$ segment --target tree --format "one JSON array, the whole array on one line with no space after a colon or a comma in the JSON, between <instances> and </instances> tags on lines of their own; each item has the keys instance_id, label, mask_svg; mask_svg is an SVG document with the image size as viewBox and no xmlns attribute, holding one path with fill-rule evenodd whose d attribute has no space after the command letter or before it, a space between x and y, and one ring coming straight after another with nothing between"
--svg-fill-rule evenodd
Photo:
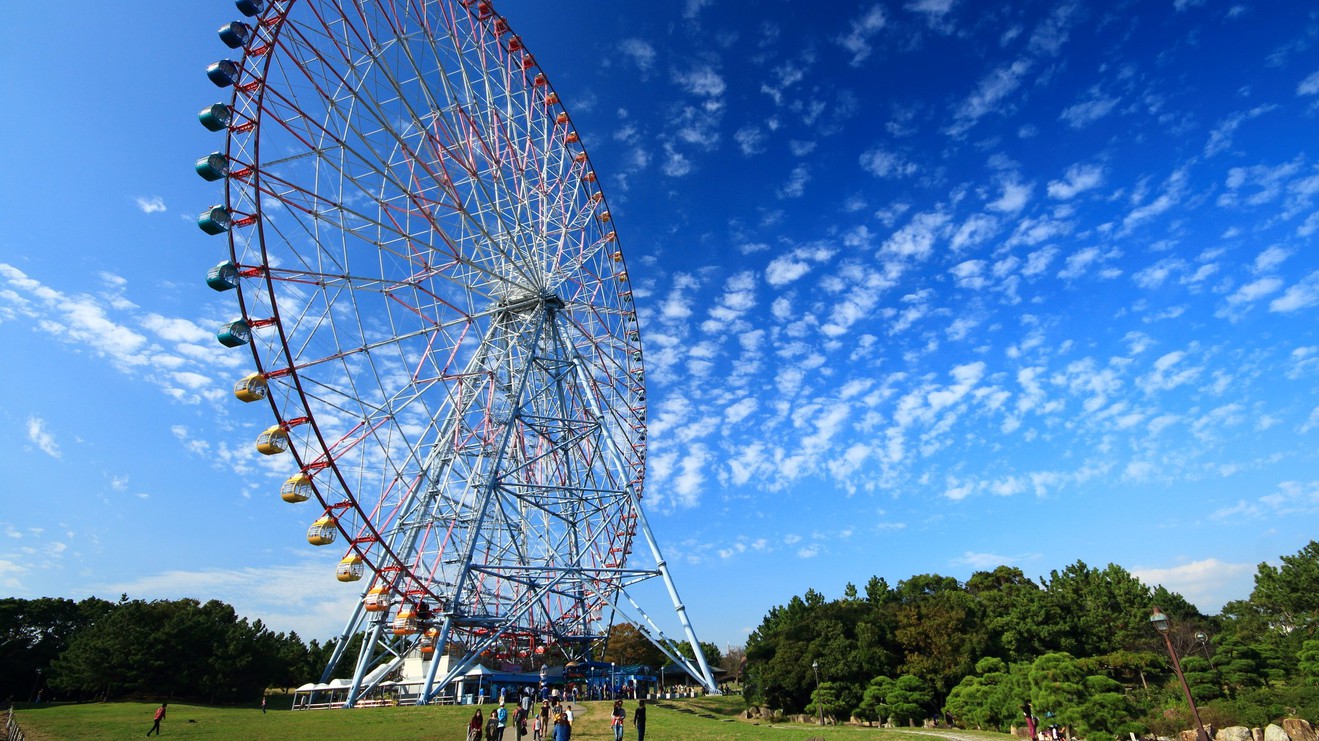
<instances>
[{"instance_id":1,"label":"tree","mask_svg":"<svg viewBox=\"0 0 1319 741\"><path fill-rule=\"evenodd\" d=\"M1259 564L1250 600L1281 632L1290 633L1294 631L1307 638L1315 637L1319 627L1319 542L1312 540L1296 554L1282 557L1282 566L1275 567L1267 563Z\"/></svg>"},{"instance_id":2,"label":"tree","mask_svg":"<svg viewBox=\"0 0 1319 741\"><path fill-rule=\"evenodd\" d=\"M964 676L971 672L975 658L982 655L988 642L974 597L950 586L956 581L942 581L936 582L927 581L924 589L917 593L898 609L896 636L904 650L903 672L922 678L936 694L942 697ZM899 588L900 593L909 582L904 582ZM933 580L939 577L922 577Z\"/></svg>"},{"instance_id":3,"label":"tree","mask_svg":"<svg viewBox=\"0 0 1319 741\"><path fill-rule=\"evenodd\" d=\"M1055 721L1061 725L1072 727L1077 726L1081 720L1080 709L1086 699L1085 674L1072 655L1064 652L1056 652L1043 655L1032 664L1029 674L1031 704L1038 713L1052 714Z\"/></svg>"},{"instance_id":4,"label":"tree","mask_svg":"<svg viewBox=\"0 0 1319 741\"><path fill-rule=\"evenodd\" d=\"M1311 685L1319 686L1319 640L1309 640L1304 642L1302 650L1298 656L1298 663L1304 680Z\"/></svg>"},{"instance_id":5,"label":"tree","mask_svg":"<svg viewBox=\"0 0 1319 741\"><path fill-rule=\"evenodd\" d=\"M251 701L271 685L289 676L297 653L290 645L292 639L271 633L259 620L252 623L238 617L230 605L213 600L201 605L196 599L170 601L122 601L97 622L73 637L67 649L51 664L51 685L79 693L93 693L108 698L137 694L192 698L213 702Z\"/></svg>"},{"instance_id":6,"label":"tree","mask_svg":"<svg viewBox=\"0 0 1319 741\"><path fill-rule=\"evenodd\" d=\"M857 705L857 694L851 685L838 682L821 682L811 695L811 702L805 707L805 712L813 715L822 713L824 717L828 717L835 720L839 718L847 719L852 708Z\"/></svg>"},{"instance_id":7,"label":"tree","mask_svg":"<svg viewBox=\"0 0 1319 741\"><path fill-rule=\"evenodd\" d=\"M1061 649L1075 656L1093 656L1146 646L1155 639L1147 623L1153 596L1151 590L1121 567L1111 564L1101 571L1078 561L1059 572L1055 570L1045 582L1048 597L1065 629L1060 637Z\"/></svg>"},{"instance_id":8,"label":"tree","mask_svg":"<svg viewBox=\"0 0 1319 741\"><path fill-rule=\"evenodd\" d=\"M740 646L733 646L725 653L721 662L720 667L726 672L726 676L731 677L734 681L741 682L746 665L746 652L744 647Z\"/></svg>"},{"instance_id":9,"label":"tree","mask_svg":"<svg viewBox=\"0 0 1319 741\"><path fill-rule=\"evenodd\" d=\"M910 726L914 726L916 721L924 718L933 696L923 680L914 675L904 674L896 680L887 695L887 702L894 725L904 721Z\"/></svg>"},{"instance_id":10,"label":"tree","mask_svg":"<svg viewBox=\"0 0 1319 741\"><path fill-rule=\"evenodd\" d=\"M1215 636L1215 666L1229 695L1235 696L1244 690L1260 686L1264 683L1265 677L1260 668L1260 657L1258 651L1246 644L1235 635L1226 634Z\"/></svg>"},{"instance_id":11,"label":"tree","mask_svg":"<svg viewBox=\"0 0 1319 741\"><path fill-rule=\"evenodd\" d=\"M617 623L610 627L606 649L600 660L621 665L630 665L639 664L658 669L669 663L669 659L634 625L627 623Z\"/></svg>"},{"instance_id":12,"label":"tree","mask_svg":"<svg viewBox=\"0 0 1319 741\"><path fill-rule=\"evenodd\" d=\"M866 685L859 705L853 712L858 718L871 722L883 722L891 713L887 698L895 682L887 676L876 676Z\"/></svg>"},{"instance_id":13,"label":"tree","mask_svg":"<svg viewBox=\"0 0 1319 741\"><path fill-rule=\"evenodd\" d=\"M719 667L723 660L722 654L716 645L712 643L702 641L700 644L703 656L708 666L712 668ZM690 643L675 643L670 647L681 656L693 661L695 657L691 648Z\"/></svg>"},{"instance_id":14,"label":"tree","mask_svg":"<svg viewBox=\"0 0 1319 741\"><path fill-rule=\"evenodd\" d=\"M41 598L29 600L13 598L0 599L0 663L5 669L0 675L0 697L28 699L49 674L49 666L67 647L71 638L100 619L114 606L111 602L93 597L76 603L70 599Z\"/></svg>"},{"instance_id":15,"label":"tree","mask_svg":"<svg viewBox=\"0 0 1319 741\"><path fill-rule=\"evenodd\" d=\"M976 674L965 678L953 689L944 705L944 710L960 724L986 730L1006 731L1017 719L1022 701L1030 696L1026 664L1015 664L1010 667L997 657L986 657L976 663Z\"/></svg>"},{"instance_id":16,"label":"tree","mask_svg":"<svg viewBox=\"0 0 1319 741\"><path fill-rule=\"evenodd\" d=\"M1187 656L1181 659L1181 664L1184 676L1194 699L1199 703L1205 703L1223 696L1221 685L1216 672L1207 659L1199 656Z\"/></svg>"},{"instance_id":17,"label":"tree","mask_svg":"<svg viewBox=\"0 0 1319 741\"><path fill-rule=\"evenodd\" d=\"M1088 675L1084 681L1086 698L1078 710L1075 728L1078 735L1089 738L1104 736L1111 738L1117 735L1144 730L1141 726L1133 723L1134 707L1120 683L1104 675Z\"/></svg>"},{"instance_id":18,"label":"tree","mask_svg":"<svg viewBox=\"0 0 1319 741\"><path fill-rule=\"evenodd\" d=\"M981 676L967 675L951 690L945 701L943 709L946 714L952 717L961 725L979 730L997 730L997 726L993 724L989 718L989 704L988 699L989 689Z\"/></svg>"},{"instance_id":19,"label":"tree","mask_svg":"<svg viewBox=\"0 0 1319 741\"><path fill-rule=\"evenodd\" d=\"M991 572L983 571L974 573L967 583L967 591L974 596L979 604L989 642L985 649L988 655L998 656L1008 662L1031 661L1040 654L1061 649L1066 628L1062 619L1059 605L1049 599L1048 594L1016 568L1001 566Z\"/></svg>"}]
</instances>

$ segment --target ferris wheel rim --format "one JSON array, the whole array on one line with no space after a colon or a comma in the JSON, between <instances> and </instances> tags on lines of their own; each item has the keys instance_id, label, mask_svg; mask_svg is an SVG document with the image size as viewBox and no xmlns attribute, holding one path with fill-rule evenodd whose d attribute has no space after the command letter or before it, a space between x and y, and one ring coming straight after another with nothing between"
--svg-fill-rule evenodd
<instances>
[{"instance_id":1,"label":"ferris wheel rim","mask_svg":"<svg viewBox=\"0 0 1319 741\"><path fill-rule=\"evenodd\" d=\"M355 492L347 477L337 464L337 459L329 452L335 448L313 413L300 423L306 425L315 437L317 450L325 454L325 462L304 459L302 451L295 447L292 452L300 472L318 471L324 468L332 469L351 505L358 513L360 522L366 525L374 542L384 544L385 540L375 526L375 520ZM262 256L261 268L265 268L263 279L266 284L273 311L271 324L280 335L279 344L284 347L287 358L292 359L291 340L286 333L275 286L274 270L269 268L269 254L267 250L267 218L265 201L260 197L253 199L255 223ZM310 409L315 395L305 387L302 374L291 366L286 370L302 409ZM261 136L254 136L252 189L259 193L263 175L260 156ZM269 404L279 425L283 426L298 422L297 418L290 418L271 395ZM254 343L250 348L259 373L265 374L283 369L265 362ZM236 207L233 189L238 187L233 180L227 180L225 206L231 209ZM233 262L240 265L240 251L235 233L230 232L230 251ZM350 542L350 549L365 558L370 554L352 542L353 534L340 526L340 531ZM281 17L286 16L298 4L296 0L274 6ZM265 79L275 58L272 52L263 61L261 80ZM639 353L640 344L639 339L632 342L639 350L635 360L635 367L644 379L644 365ZM335 504L322 497L320 489L315 488L316 498L327 511ZM231 130L226 142L226 156L232 156L234 149L234 135ZM245 317L250 316L243 291L239 290L240 309ZM266 111L260 102L255 109L258 113L255 128L258 132L262 129L260 117ZM607 201L598 185L594 192L599 194L599 201L608 213ZM401 559L389 552L386 545L386 555L405 568ZM377 575L381 567L368 561L368 565ZM631 374L631 366L622 369L620 375ZM274 24L276 34L282 31L282 23ZM644 394L639 405L644 420ZM372 364L371 369L379 381L379 370ZM263 99L267 89L263 83L259 92ZM557 98L557 93L546 81L545 85ZM614 259L622 264L621 250ZM233 100L237 101L239 94L236 89ZM494 14L492 18L502 20L502 16ZM641 448L644 452L644 435ZM586 148L580 147L584 155ZM589 165L589 154L585 160ZM275 46L273 39L270 47Z\"/></svg>"}]
</instances>

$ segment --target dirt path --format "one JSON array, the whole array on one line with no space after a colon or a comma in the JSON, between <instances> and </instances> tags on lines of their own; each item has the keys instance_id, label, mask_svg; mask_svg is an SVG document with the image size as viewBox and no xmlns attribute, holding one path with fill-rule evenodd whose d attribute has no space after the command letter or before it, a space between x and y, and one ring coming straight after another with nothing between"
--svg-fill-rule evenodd
<instances>
[{"instance_id":1,"label":"dirt path","mask_svg":"<svg viewBox=\"0 0 1319 741\"><path fill-rule=\"evenodd\" d=\"M955 730L914 728L908 729L903 728L903 731L925 735L945 739L949 741L986 741L986 736L983 734L974 734L962 733ZM1005 738L1013 738L1008 734L1001 734Z\"/></svg>"}]
</instances>

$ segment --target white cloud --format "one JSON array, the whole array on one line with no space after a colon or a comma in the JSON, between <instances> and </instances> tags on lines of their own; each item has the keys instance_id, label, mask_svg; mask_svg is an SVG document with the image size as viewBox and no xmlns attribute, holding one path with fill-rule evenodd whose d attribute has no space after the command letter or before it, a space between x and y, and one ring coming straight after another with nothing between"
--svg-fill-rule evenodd
<instances>
[{"instance_id":1,"label":"white cloud","mask_svg":"<svg viewBox=\"0 0 1319 741\"><path fill-rule=\"evenodd\" d=\"M908 10L934 17L941 17L947 14L951 9L955 0L915 0L905 5Z\"/></svg>"},{"instance_id":2,"label":"white cloud","mask_svg":"<svg viewBox=\"0 0 1319 741\"><path fill-rule=\"evenodd\" d=\"M1007 66L1001 66L991 71L982 79L977 88L961 105L955 115L956 123L948 129L950 134L959 135L971 128L982 117L999 109L1004 100L1019 87L1025 75L1032 67L1031 60L1022 58Z\"/></svg>"},{"instance_id":3,"label":"white cloud","mask_svg":"<svg viewBox=\"0 0 1319 741\"><path fill-rule=\"evenodd\" d=\"M821 248L816 250L799 249L780 256L771 261L767 267L765 273L766 282L773 286L781 286L794 281L806 274L811 268L811 262L822 262L832 257L833 251L828 249Z\"/></svg>"},{"instance_id":4,"label":"white cloud","mask_svg":"<svg viewBox=\"0 0 1319 741\"><path fill-rule=\"evenodd\" d=\"M254 619L259 618L271 629L277 631L297 631L304 639L317 638L324 639L337 635L342 629L345 615L350 615L361 597L355 590L325 588L326 579L332 584L336 559L308 557L293 565L189 571L169 571L143 576L134 580L101 585L96 588L96 593L111 594L128 593L132 598L151 599L178 599L190 597L204 601L215 599L231 604L238 614Z\"/></svg>"},{"instance_id":5,"label":"white cloud","mask_svg":"<svg viewBox=\"0 0 1319 741\"><path fill-rule=\"evenodd\" d=\"M851 30L837 41L846 49L852 53L851 66L856 67L861 65L869 56L872 50L871 43L872 39L888 22L882 5L875 5L861 17L852 23Z\"/></svg>"},{"instance_id":6,"label":"white cloud","mask_svg":"<svg viewBox=\"0 0 1319 741\"><path fill-rule=\"evenodd\" d=\"M644 40L633 38L628 38L619 42L619 51L632 61L642 72L649 72L654 65L657 55L653 46Z\"/></svg>"},{"instance_id":7,"label":"white cloud","mask_svg":"<svg viewBox=\"0 0 1319 741\"><path fill-rule=\"evenodd\" d=\"M1077 164L1068 168L1062 179L1049 182L1047 188L1048 196L1060 200L1068 200L1080 193L1101 186L1104 180L1104 169L1098 165L1085 165Z\"/></svg>"},{"instance_id":8,"label":"white cloud","mask_svg":"<svg viewBox=\"0 0 1319 741\"><path fill-rule=\"evenodd\" d=\"M1222 121L1212 131L1204 149L1205 157L1211 157L1224 151L1232 146L1235 133L1243 123L1277 109L1276 105L1269 104L1256 107L1248 111L1234 113Z\"/></svg>"},{"instance_id":9,"label":"white cloud","mask_svg":"<svg viewBox=\"0 0 1319 741\"><path fill-rule=\"evenodd\" d=\"M686 0L683 13L683 17L688 20L694 20L699 14L703 8L711 4L714 0Z\"/></svg>"},{"instance_id":10,"label":"white cloud","mask_svg":"<svg viewBox=\"0 0 1319 741\"><path fill-rule=\"evenodd\" d=\"M1277 268L1292 254L1290 250L1278 245L1272 245L1256 256L1253 268L1256 273L1265 273L1273 271Z\"/></svg>"},{"instance_id":11,"label":"white cloud","mask_svg":"<svg viewBox=\"0 0 1319 741\"><path fill-rule=\"evenodd\" d=\"M1018 562L1020 558L1002 555L990 552L985 553L966 551L960 556L952 559L949 565L960 566L968 566L977 570L989 570L1001 565L1008 565Z\"/></svg>"},{"instance_id":12,"label":"white cloud","mask_svg":"<svg viewBox=\"0 0 1319 741\"><path fill-rule=\"evenodd\" d=\"M143 197L139 196L135 200L137 207L146 214L159 213L167 210L162 198L158 196L148 197Z\"/></svg>"},{"instance_id":13,"label":"white cloud","mask_svg":"<svg viewBox=\"0 0 1319 741\"><path fill-rule=\"evenodd\" d=\"M1233 599L1238 599L1250 593L1255 567L1247 563L1226 563L1214 558L1210 558L1165 568L1138 567L1131 570L1132 575L1148 585L1161 585L1169 590L1180 594L1199 608L1202 612L1211 613L1220 610L1223 604Z\"/></svg>"},{"instance_id":14,"label":"white cloud","mask_svg":"<svg viewBox=\"0 0 1319 741\"><path fill-rule=\"evenodd\" d=\"M1073 129L1079 129L1108 115L1116 106L1119 101L1115 98L1096 96L1088 100L1071 106L1064 110L1059 118L1065 122Z\"/></svg>"},{"instance_id":15,"label":"white cloud","mask_svg":"<svg viewBox=\"0 0 1319 741\"><path fill-rule=\"evenodd\" d=\"M1226 299L1230 305L1235 305L1251 303L1277 292L1282 286L1282 281L1276 278L1262 278L1244 285Z\"/></svg>"},{"instance_id":16,"label":"white cloud","mask_svg":"<svg viewBox=\"0 0 1319 741\"><path fill-rule=\"evenodd\" d=\"M1085 274L1088 268L1102 257L1099 249L1095 247L1089 247L1078 250L1067 258L1064 269L1058 272L1058 277L1067 280L1078 278Z\"/></svg>"},{"instance_id":17,"label":"white cloud","mask_svg":"<svg viewBox=\"0 0 1319 741\"><path fill-rule=\"evenodd\" d=\"M940 212L925 212L916 215L909 224L892 235L884 244L881 249L882 254L913 258L921 260L929 257L933 250L934 241L945 233L950 218L948 214Z\"/></svg>"},{"instance_id":18,"label":"white cloud","mask_svg":"<svg viewBox=\"0 0 1319 741\"><path fill-rule=\"evenodd\" d=\"M879 147L875 147L862 154L859 161L863 169L878 177L889 178L905 177L915 174L917 170L916 164L906 160L896 153L890 152Z\"/></svg>"},{"instance_id":19,"label":"white cloud","mask_svg":"<svg viewBox=\"0 0 1319 741\"><path fill-rule=\"evenodd\" d=\"M24 588L22 577L30 571L29 567L23 565L16 561L0 557L0 587L14 593L21 592Z\"/></svg>"},{"instance_id":20,"label":"white cloud","mask_svg":"<svg viewBox=\"0 0 1319 741\"><path fill-rule=\"evenodd\" d=\"M30 417L27 421L27 438L43 452L54 458L61 458L61 451L52 433L47 430L45 420L37 417Z\"/></svg>"},{"instance_id":21,"label":"white cloud","mask_svg":"<svg viewBox=\"0 0 1319 741\"><path fill-rule=\"evenodd\" d=\"M1002 182L1003 192L1000 198L988 204L986 208L1002 213L1017 213L1029 202L1033 189L1033 185L1020 183L1015 181Z\"/></svg>"},{"instance_id":22,"label":"white cloud","mask_svg":"<svg viewBox=\"0 0 1319 741\"><path fill-rule=\"evenodd\" d=\"M956 231L950 240L950 245L954 251L958 251L981 244L992 236L998 227L998 221L994 217L984 214L974 214L965 221Z\"/></svg>"},{"instance_id":23,"label":"white cloud","mask_svg":"<svg viewBox=\"0 0 1319 741\"><path fill-rule=\"evenodd\" d=\"M102 356L107 357L120 369L139 367L148 363L150 358L143 353L148 344L146 337L121 324L111 320L102 306L92 297L67 295L43 285L12 266L0 263L0 280L39 301L42 308L27 311L37 322L38 327L66 342L86 345Z\"/></svg>"},{"instance_id":24,"label":"white cloud","mask_svg":"<svg viewBox=\"0 0 1319 741\"><path fill-rule=\"evenodd\" d=\"M751 156L762 153L765 149L765 143L766 137L759 127L753 126L748 126L740 129L734 133L733 137L741 152L745 156Z\"/></svg>"},{"instance_id":25,"label":"white cloud","mask_svg":"<svg viewBox=\"0 0 1319 741\"><path fill-rule=\"evenodd\" d=\"M1296 92L1297 96L1306 96L1319 94L1319 71L1316 71L1305 78L1302 82L1298 84Z\"/></svg>"},{"instance_id":26,"label":"white cloud","mask_svg":"<svg viewBox=\"0 0 1319 741\"><path fill-rule=\"evenodd\" d=\"M693 171L694 167L690 160L683 154L675 150L671 144L665 143L665 150L664 161L661 167L661 171L667 176L672 177L682 177L688 175Z\"/></svg>"},{"instance_id":27,"label":"white cloud","mask_svg":"<svg viewBox=\"0 0 1319 741\"><path fill-rule=\"evenodd\" d=\"M674 79L683 89L691 94L712 97L721 96L726 90L726 84L722 76L711 65L700 65L686 71L679 71L674 73Z\"/></svg>"},{"instance_id":28,"label":"white cloud","mask_svg":"<svg viewBox=\"0 0 1319 741\"><path fill-rule=\"evenodd\" d=\"M1179 169L1170 175L1161 194L1153 201L1148 204L1133 209L1122 222L1125 229L1130 229L1137 225L1162 214L1171 209L1179 203L1187 182L1187 173L1185 169Z\"/></svg>"},{"instance_id":29,"label":"white cloud","mask_svg":"<svg viewBox=\"0 0 1319 741\"><path fill-rule=\"evenodd\" d=\"M1314 272L1286 290L1284 294L1271 302L1269 307L1270 311L1280 313L1289 313L1314 306L1319 304L1319 272Z\"/></svg>"},{"instance_id":30,"label":"white cloud","mask_svg":"<svg viewBox=\"0 0 1319 741\"><path fill-rule=\"evenodd\" d=\"M810 179L810 173L808 167L804 162L793 168L786 183L782 187L778 189L777 194L779 198L799 198L804 194L805 188Z\"/></svg>"}]
</instances>

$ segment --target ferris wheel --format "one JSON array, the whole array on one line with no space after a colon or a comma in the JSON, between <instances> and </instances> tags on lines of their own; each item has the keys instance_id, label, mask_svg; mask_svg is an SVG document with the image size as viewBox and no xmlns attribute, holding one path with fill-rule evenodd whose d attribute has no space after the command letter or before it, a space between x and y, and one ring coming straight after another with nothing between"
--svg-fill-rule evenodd
<instances>
[{"instance_id":1,"label":"ferris wheel","mask_svg":"<svg viewBox=\"0 0 1319 741\"><path fill-rule=\"evenodd\" d=\"M410 660L426 662L421 704L483 659L526 667L590 659L615 617L625 616L713 692L716 686L640 504L646 468L646 398L642 347L629 277L603 192L563 103L520 38L488 2L471 0L236 0L243 18L220 27L219 36L235 53L207 68L207 77L229 96L199 113L200 122L224 140L195 166L203 179L223 182L224 198L197 219L202 232L228 238L229 257L209 271L207 285L236 296L236 316L216 334L221 345L250 348L256 369L234 385L238 400L269 403L275 421L255 443L260 453L292 457L281 498L308 511L310 545L344 549L335 573L341 582L359 582L361 593L322 680L350 667L349 706ZM654 577L663 580L695 661L683 658L628 590ZM358 656L345 655L349 637L364 635Z\"/></svg>"}]
</instances>

